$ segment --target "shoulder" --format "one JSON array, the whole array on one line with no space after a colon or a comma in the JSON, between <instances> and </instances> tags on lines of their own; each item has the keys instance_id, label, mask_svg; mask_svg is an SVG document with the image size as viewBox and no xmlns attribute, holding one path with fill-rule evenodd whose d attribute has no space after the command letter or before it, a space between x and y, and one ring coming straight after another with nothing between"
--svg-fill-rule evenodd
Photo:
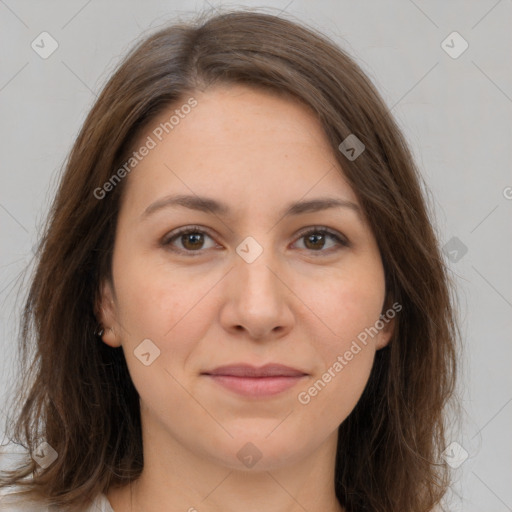
<instances>
[{"instance_id":1,"label":"shoulder","mask_svg":"<svg viewBox=\"0 0 512 512\"><path fill-rule=\"evenodd\" d=\"M42 503L36 499L20 493L17 489L12 489L10 490L0 490L0 512L33 512L36 510L39 512L65 512L64 509L58 508L54 506L49 506ZM90 506L85 508L83 512L114 512L105 494L101 494L96 497L94 501Z\"/></svg>"}]
</instances>

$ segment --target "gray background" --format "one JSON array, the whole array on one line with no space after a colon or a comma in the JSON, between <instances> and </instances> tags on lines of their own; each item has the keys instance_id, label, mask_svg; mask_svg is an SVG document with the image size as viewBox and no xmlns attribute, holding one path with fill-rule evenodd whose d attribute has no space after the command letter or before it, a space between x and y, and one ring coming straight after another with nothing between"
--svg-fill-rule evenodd
<instances>
[{"instance_id":1,"label":"gray background","mask_svg":"<svg viewBox=\"0 0 512 512\"><path fill-rule=\"evenodd\" d=\"M434 220L442 245L449 244L445 254L459 293L459 310L464 349L460 356L462 375L459 391L464 409L463 424L451 437L470 455L454 472L457 482L449 499L450 511L512 511L511 471L512 459L510 428L512 423L511 348L512 309L511 234L512 193L511 150L512 76L510 62L512 4L511 0L461 1L379 0L354 2L330 0L313 1L287 0L262 3L253 2L149 1L55 1L0 0L0 109L1 180L0 197L0 292L1 394L16 374L14 363L17 324L26 281L21 280L58 181L60 168L97 93L132 42L178 15L185 18L195 11L227 6L250 6L303 19L335 40L355 58L376 85L404 131L429 188ZM43 60L30 45L45 30L60 44L51 56ZM467 50L455 59L448 55L441 43L455 30L470 44ZM458 51L461 42L446 42ZM4 452L11 453L14 447L4 446Z\"/></svg>"}]
</instances>

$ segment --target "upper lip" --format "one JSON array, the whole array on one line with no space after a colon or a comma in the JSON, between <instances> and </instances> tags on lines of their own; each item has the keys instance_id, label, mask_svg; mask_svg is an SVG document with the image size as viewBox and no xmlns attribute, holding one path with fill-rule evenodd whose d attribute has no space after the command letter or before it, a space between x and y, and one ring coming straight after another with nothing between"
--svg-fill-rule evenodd
<instances>
[{"instance_id":1,"label":"upper lip","mask_svg":"<svg viewBox=\"0 0 512 512\"><path fill-rule=\"evenodd\" d=\"M204 372L202 373L209 375L218 375L242 377L269 377L280 376L293 377L307 375L305 372L282 364L268 364L258 367L243 363L239 364L227 365L218 367L212 370Z\"/></svg>"}]
</instances>

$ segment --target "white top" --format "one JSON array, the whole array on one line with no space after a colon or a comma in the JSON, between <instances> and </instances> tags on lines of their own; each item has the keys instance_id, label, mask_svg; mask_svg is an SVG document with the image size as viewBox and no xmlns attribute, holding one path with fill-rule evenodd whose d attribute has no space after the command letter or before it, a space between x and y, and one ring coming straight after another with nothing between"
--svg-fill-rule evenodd
<instances>
[{"instance_id":1,"label":"white top","mask_svg":"<svg viewBox=\"0 0 512 512\"><path fill-rule=\"evenodd\" d=\"M20 498L15 491L8 491L2 490L0 493L0 512L36 512L57 512L62 509L51 507L43 506L38 502L24 498ZM82 512L114 512L105 494L100 493L94 500L88 508Z\"/></svg>"}]
</instances>

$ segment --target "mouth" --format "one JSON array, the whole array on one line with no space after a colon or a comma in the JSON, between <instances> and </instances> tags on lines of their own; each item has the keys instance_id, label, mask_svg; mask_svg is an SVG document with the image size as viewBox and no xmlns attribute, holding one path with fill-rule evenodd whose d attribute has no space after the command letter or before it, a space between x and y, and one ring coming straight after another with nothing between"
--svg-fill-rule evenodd
<instances>
[{"instance_id":1,"label":"mouth","mask_svg":"<svg viewBox=\"0 0 512 512\"><path fill-rule=\"evenodd\" d=\"M307 373L301 370L280 364L270 364L260 367L256 367L245 364L238 364L234 365L222 366L210 371L201 373L223 387L238 394L249 397L260 398L272 396L279 394L291 388L308 375Z\"/></svg>"}]
</instances>

